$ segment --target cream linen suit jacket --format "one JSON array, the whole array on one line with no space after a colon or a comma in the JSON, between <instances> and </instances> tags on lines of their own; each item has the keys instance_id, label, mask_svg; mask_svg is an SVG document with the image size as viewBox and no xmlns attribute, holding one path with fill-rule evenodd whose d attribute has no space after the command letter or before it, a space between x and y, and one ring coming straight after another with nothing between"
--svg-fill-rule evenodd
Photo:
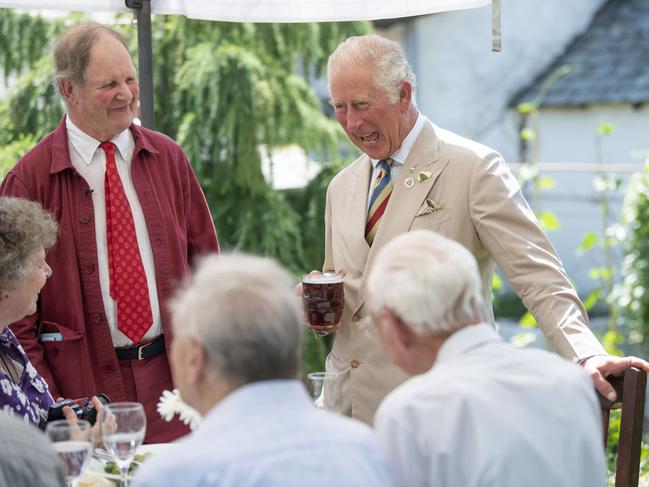
<instances>
[{"instance_id":1,"label":"cream linen suit jacket","mask_svg":"<svg viewBox=\"0 0 649 487\"><path fill-rule=\"evenodd\" d=\"M562 356L575 360L606 352L589 329L587 314L575 291L569 282L560 260L521 193L520 187L500 155L489 148L442 129L426 121L401 170L372 247L365 242L364 234L371 169L370 157L362 155L337 175L328 186L325 216L325 261L322 270L345 272L345 308L341 325L335 336L332 350L327 358L326 369L338 372L341 377L336 387L325 391L324 404L337 404L347 414L370 423L379 404L386 394L408 378L382 351L377 340L371 340L363 331L367 295L366 278L376 254L389 240L402 233L417 229L431 229L459 242L471 251L477 260L481 275L486 314L493 324L491 281L495 263L499 266L528 309L532 312L547 338ZM419 181L420 172L431 173L427 180ZM409 177L415 183L409 189L406 181Z\"/></svg>"}]
</instances>

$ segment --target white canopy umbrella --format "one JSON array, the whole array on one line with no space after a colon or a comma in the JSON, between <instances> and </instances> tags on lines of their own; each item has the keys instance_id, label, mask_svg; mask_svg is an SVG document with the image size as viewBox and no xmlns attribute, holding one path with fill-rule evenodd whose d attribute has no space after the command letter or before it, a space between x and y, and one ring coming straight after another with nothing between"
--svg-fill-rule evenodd
<instances>
[{"instance_id":1,"label":"white canopy umbrella","mask_svg":"<svg viewBox=\"0 0 649 487\"><path fill-rule=\"evenodd\" d=\"M414 16L438 12L479 7L490 4L492 0L403 0L399 1L369 0L205 0L201 1L173 0L152 0L151 5L151 13L185 15L187 18L239 22L312 22L335 21L370 20ZM71 10L89 12L129 12L130 8L125 5L128 3L143 3L142 0L129 2L122 0L0 0L0 7Z\"/></svg>"},{"instance_id":2,"label":"white canopy umbrella","mask_svg":"<svg viewBox=\"0 0 649 487\"><path fill-rule=\"evenodd\" d=\"M372 20L407 17L447 11L481 7L492 4L493 34L493 50L500 50L500 0L204 0L200 1L174 0L0 0L0 8L42 9L90 12L134 12L138 26L138 51L141 92L141 115L144 126L153 128L153 84L151 51L151 14L173 14L195 19L241 22L281 22L285 23Z\"/></svg>"}]
</instances>

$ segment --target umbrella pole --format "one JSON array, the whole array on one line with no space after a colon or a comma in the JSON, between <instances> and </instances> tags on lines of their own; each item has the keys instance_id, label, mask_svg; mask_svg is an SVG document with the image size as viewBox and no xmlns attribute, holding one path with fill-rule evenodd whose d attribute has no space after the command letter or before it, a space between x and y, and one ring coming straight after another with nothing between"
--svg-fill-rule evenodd
<instances>
[{"instance_id":1,"label":"umbrella pole","mask_svg":"<svg viewBox=\"0 0 649 487\"><path fill-rule=\"evenodd\" d=\"M138 54L140 97L140 117L143 126L151 129L155 129L155 124L153 106L153 79L152 56L151 4L151 0L125 0L126 6L134 11L134 15L137 21L138 41Z\"/></svg>"}]
</instances>

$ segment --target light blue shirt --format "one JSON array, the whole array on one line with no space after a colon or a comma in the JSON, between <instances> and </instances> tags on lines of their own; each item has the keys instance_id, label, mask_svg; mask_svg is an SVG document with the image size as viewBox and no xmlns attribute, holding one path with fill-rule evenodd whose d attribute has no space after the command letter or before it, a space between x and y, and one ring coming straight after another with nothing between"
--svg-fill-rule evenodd
<instances>
[{"instance_id":1,"label":"light blue shirt","mask_svg":"<svg viewBox=\"0 0 649 487\"><path fill-rule=\"evenodd\" d=\"M238 388L225 398L206 415L196 431L146 462L136 477L137 487L180 486L184 487L207 486L234 487L263 486L356 487L389 486L390 479L384 459L378 448L373 431L366 425L354 420L316 409L307 394L302 383L296 380L274 380L252 383Z\"/></svg>"},{"instance_id":2,"label":"light blue shirt","mask_svg":"<svg viewBox=\"0 0 649 487\"><path fill-rule=\"evenodd\" d=\"M606 487L606 459L602 442L601 413L591 378L582 368L556 355L542 350L518 349L502 339L491 324L464 326L443 342L431 371L411 378L386 396L376 415L375 425L379 441L390 461L396 486L470 487Z\"/></svg>"}]
</instances>

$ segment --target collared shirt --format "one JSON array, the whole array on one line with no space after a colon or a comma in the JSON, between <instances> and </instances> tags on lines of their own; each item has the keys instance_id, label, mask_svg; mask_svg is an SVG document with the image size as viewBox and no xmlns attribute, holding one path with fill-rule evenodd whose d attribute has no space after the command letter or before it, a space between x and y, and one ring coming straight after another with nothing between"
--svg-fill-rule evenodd
<instances>
[{"instance_id":1,"label":"collared shirt","mask_svg":"<svg viewBox=\"0 0 649 487\"><path fill-rule=\"evenodd\" d=\"M413 127L403 141L401 145L390 157L393 161L391 168L390 175L392 183L396 182L399 176L401 168L405 162L427 118L422 114L418 112L417 120ZM373 170L370 180L370 184L367 207L369 207L372 194L371 189L373 182L378 176L380 169L377 167L379 160L370 158Z\"/></svg>"},{"instance_id":2,"label":"collared shirt","mask_svg":"<svg viewBox=\"0 0 649 487\"><path fill-rule=\"evenodd\" d=\"M351 419L316 409L311 402L302 384L295 380L273 380L251 383L238 388L227 396L208 413L196 431L173 446L148 460L137 475L135 484L140 487L157 486L208 486L231 487L247 486L282 487L302 486L317 487L369 487L390 485L389 475L382 455L377 447L375 435L366 425Z\"/></svg>"},{"instance_id":3,"label":"collared shirt","mask_svg":"<svg viewBox=\"0 0 649 487\"><path fill-rule=\"evenodd\" d=\"M105 179L106 157L104 152L99 146L101 142L82 131L66 116L66 124L71 162L80 175L86 180L90 188L93 205L99 276L103 301L108 322L115 347L123 347L133 345L132 341L117 328L116 311L116 303L110 294L109 273L106 228L105 188L104 183ZM147 280L153 323L141 341L146 341L159 336L162 332L158 295L156 283L154 257L143 211L135 189L131 175L131 162L135 145L131 131L127 129L112 139L117 149L115 153L116 164L123 188L131 209L140 253Z\"/></svg>"},{"instance_id":4,"label":"collared shirt","mask_svg":"<svg viewBox=\"0 0 649 487\"><path fill-rule=\"evenodd\" d=\"M375 423L379 441L391 462L395 485L450 487L454 486L473 487L486 486L513 487L598 487L606 485L606 461L602 445L601 415L591 379L580 367L551 353L540 350L517 349L501 339L491 325L481 324L464 328L451 335L442 345L433 368L427 373L411 378L387 396L378 410Z\"/></svg>"}]
</instances>

